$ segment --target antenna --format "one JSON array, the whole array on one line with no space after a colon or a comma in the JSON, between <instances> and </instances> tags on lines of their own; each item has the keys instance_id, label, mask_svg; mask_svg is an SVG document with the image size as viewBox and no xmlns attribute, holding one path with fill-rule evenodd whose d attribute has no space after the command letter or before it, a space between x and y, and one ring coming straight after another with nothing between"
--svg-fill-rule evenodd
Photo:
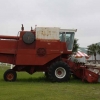
<instances>
[{"instance_id":1,"label":"antenna","mask_svg":"<svg viewBox=\"0 0 100 100\"><path fill-rule=\"evenodd\" d=\"M24 31L24 27L22 23L22 25L21 30Z\"/></svg>"},{"instance_id":2,"label":"antenna","mask_svg":"<svg viewBox=\"0 0 100 100\"><path fill-rule=\"evenodd\" d=\"M31 26L31 31L33 31L33 28Z\"/></svg>"}]
</instances>

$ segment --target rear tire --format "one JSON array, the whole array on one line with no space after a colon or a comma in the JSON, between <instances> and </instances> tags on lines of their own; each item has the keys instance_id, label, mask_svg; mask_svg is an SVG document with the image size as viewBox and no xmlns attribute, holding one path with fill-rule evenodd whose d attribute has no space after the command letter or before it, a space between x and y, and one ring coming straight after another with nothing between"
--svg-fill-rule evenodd
<instances>
[{"instance_id":1,"label":"rear tire","mask_svg":"<svg viewBox=\"0 0 100 100\"><path fill-rule=\"evenodd\" d=\"M12 82L10 81L15 81L17 77L17 76L16 72L11 69L8 69L4 74L4 80L7 81Z\"/></svg>"},{"instance_id":2,"label":"rear tire","mask_svg":"<svg viewBox=\"0 0 100 100\"><path fill-rule=\"evenodd\" d=\"M49 69L48 71L49 79L54 82L58 82L69 81L71 73L70 70L69 66L65 63L61 61L59 61L57 62L52 64Z\"/></svg>"}]
</instances>

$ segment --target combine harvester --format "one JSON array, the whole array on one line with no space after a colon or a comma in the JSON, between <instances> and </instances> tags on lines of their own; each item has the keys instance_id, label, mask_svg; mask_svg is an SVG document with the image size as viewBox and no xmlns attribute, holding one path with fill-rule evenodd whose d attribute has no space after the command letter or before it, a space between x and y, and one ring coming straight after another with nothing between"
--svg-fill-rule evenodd
<instances>
[{"instance_id":1,"label":"combine harvester","mask_svg":"<svg viewBox=\"0 0 100 100\"><path fill-rule=\"evenodd\" d=\"M6 36L0 35L0 62L7 63L15 65L12 69L8 69L4 74L4 80L7 81L15 81L17 77L17 73L16 72L26 71L27 72L30 74L32 74L38 71L44 72L42 71L44 71L47 78L52 81L58 82L69 81L70 79L71 73L73 73L73 75L83 80L85 80L89 82L98 82L99 78L99 76L100 68L96 67L88 67L88 66L73 62L69 59L71 54L72 54L73 45L75 33L78 30L74 29L62 29L54 27L36 27L35 31L34 29L33 31L31 27L31 31L24 31L24 29L23 24L20 33L19 31L19 36Z\"/></svg>"}]
</instances>

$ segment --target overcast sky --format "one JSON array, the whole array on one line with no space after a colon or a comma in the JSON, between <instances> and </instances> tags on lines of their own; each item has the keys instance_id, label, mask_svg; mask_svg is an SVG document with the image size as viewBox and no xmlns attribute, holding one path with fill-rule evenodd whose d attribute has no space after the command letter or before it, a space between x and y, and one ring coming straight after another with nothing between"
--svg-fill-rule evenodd
<instances>
[{"instance_id":1,"label":"overcast sky","mask_svg":"<svg viewBox=\"0 0 100 100\"><path fill-rule=\"evenodd\" d=\"M80 47L86 47L91 44L94 43L100 42L100 0L0 0L0 35L17 35L18 31L20 31L21 24L24 24L25 30L30 30L31 25L34 29L35 25L42 27L57 27L69 29L69 28L73 29L77 29L77 31L75 37L80 40L78 42L80 45Z\"/></svg>"}]
</instances>

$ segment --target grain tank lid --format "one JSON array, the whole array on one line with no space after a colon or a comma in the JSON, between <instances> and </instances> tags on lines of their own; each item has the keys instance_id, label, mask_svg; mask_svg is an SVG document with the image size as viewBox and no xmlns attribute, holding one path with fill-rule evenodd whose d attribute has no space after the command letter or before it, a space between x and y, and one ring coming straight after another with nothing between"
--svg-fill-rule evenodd
<instances>
[{"instance_id":1,"label":"grain tank lid","mask_svg":"<svg viewBox=\"0 0 100 100\"><path fill-rule=\"evenodd\" d=\"M46 30L44 31L48 30L51 31L55 31L59 32L60 30L60 28L58 27L36 27L36 32L39 31L43 31Z\"/></svg>"},{"instance_id":2,"label":"grain tank lid","mask_svg":"<svg viewBox=\"0 0 100 100\"><path fill-rule=\"evenodd\" d=\"M56 27L36 27L36 39L40 39L53 40L59 40L59 32L60 28Z\"/></svg>"},{"instance_id":3,"label":"grain tank lid","mask_svg":"<svg viewBox=\"0 0 100 100\"><path fill-rule=\"evenodd\" d=\"M40 28L38 29L43 28L59 28L60 30L60 27L36 27L36 29Z\"/></svg>"}]
</instances>

